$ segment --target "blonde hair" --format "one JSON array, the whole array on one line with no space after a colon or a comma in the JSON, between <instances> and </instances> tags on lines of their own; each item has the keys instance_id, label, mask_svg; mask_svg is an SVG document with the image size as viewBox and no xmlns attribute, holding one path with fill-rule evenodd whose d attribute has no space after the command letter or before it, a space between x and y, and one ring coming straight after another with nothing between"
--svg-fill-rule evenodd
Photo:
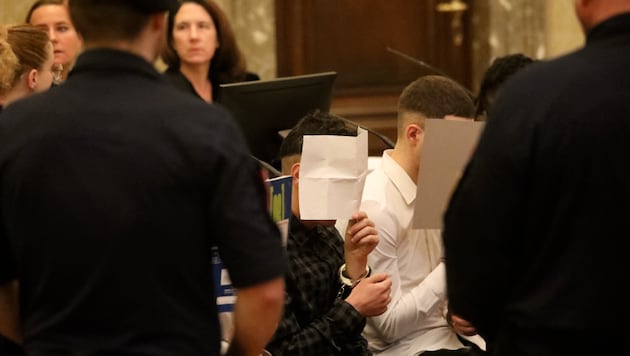
<instances>
[{"instance_id":1,"label":"blonde hair","mask_svg":"<svg viewBox=\"0 0 630 356\"><path fill-rule=\"evenodd\" d=\"M13 86L16 75L19 71L20 65L19 61L16 55L13 51L8 41L8 33L6 27L0 25L0 94L3 94Z\"/></svg>"},{"instance_id":2,"label":"blonde hair","mask_svg":"<svg viewBox=\"0 0 630 356\"><path fill-rule=\"evenodd\" d=\"M43 28L37 26L26 24L20 24L6 27L6 34L3 47L6 47L6 53L11 52L16 59L18 65L6 66L2 65L2 77L7 79L7 84L2 79L2 92L3 94L14 86L17 79L24 73L29 70L34 69L41 70L48 59L50 54L49 46L52 46L47 33ZM7 59L11 56L7 54ZM5 74L5 67L7 73Z\"/></svg>"}]
</instances>

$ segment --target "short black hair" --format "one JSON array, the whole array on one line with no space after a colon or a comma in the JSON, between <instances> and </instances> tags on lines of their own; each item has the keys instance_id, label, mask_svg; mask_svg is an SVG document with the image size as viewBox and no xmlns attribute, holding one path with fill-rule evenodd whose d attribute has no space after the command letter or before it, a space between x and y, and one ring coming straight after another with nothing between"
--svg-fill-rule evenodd
<instances>
[{"instance_id":1,"label":"short black hair","mask_svg":"<svg viewBox=\"0 0 630 356\"><path fill-rule=\"evenodd\" d=\"M521 53L517 53L495 58L484 74L478 95L475 101L476 110L475 113L475 117L478 117L490 109L490 105L488 98L489 96L496 93L502 84L510 77L523 68L530 64L535 62L535 60Z\"/></svg>"},{"instance_id":2,"label":"short black hair","mask_svg":"<svg viewBox=\"0 0 630 356\"><path fill-rule=\"evenodd\" d=\"M304 135L328 135L351 136L357 136L357 126L350 123L336 115L318 110L315 110L308 113L295 125L284 139L279 150L278 159L280 160L286 157L302 153L303 139Z\"/></svg>"},{"instance_id":3,"label":"short black hair","mask_svg":"<svg viewBox=\"0 0 630 356\"><path fill-rule=\"evenodd\" d=\"M123 0L109 0L105 1L97 0L71 0L69 3L69 13L76 29L81 35L86 42L97 41L128 40L132 40L138 37L144 27L148 22L150 17L149 12L139 9L135 1Z\"/></svg>"},{"instance_id":4,"label":"short black hair","mask_svg":"<svg viewBox=\"0 0 630 356\"><path fill-rule=\"evenodd\" d=\"M427 75L419 78L405 87L398 100L398 110L399 114L406 112L419 113L428 118L442 118L447 115L453 115L461 117L471 117L474 113L474 108L473 101L464 87L452 79L444 76L436 75Z\"/></svg>"}]
</instances>

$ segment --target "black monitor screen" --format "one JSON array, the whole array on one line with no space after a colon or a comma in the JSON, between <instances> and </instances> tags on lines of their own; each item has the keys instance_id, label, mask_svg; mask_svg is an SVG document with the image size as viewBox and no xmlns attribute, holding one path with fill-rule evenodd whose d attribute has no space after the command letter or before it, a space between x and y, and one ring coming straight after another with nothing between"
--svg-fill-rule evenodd
<instances>
[{"instance_id":1,"label":"black monitor screen","mask_svg":"<svg viewBox=\"0 0 630 356\"><path fill-rule=\"evenodd\" d=\"M239 123L249 145L252 154L258 159L271 164L278 168L279 164L276 158L282 139L279 132L290 129L306 114L314 109L329 112L334 82L337 76L336 71L312 74L279 78L270 80L245 82L221 85L220 92L220 104L230 111L232 115Z\"/></svg>"}]
</instances>

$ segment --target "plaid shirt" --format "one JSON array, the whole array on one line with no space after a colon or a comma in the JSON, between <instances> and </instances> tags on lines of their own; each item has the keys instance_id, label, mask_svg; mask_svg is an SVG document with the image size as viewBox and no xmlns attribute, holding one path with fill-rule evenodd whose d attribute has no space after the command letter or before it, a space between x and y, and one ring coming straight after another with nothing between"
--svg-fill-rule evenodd
<instances>
[{"instance_id":1,"label":"plaid shirt","mask_svg":"<svg viewBox=\"0 0 630 356\"><path fill-rule=\"evenodd\" d=\"M293 215L290 221L290 230L287 243L287 251L289 262L289 271L286 276L286 287L287 295L283 317L275 334L267 348L274 356L287 355L372 355L367 349L367 343L361 335L366 319L349 304L337 297L342 285L339 278L338 269L344 262L344 250L343 241L334 227L319 226L309 230Z\"/></svg>"}]
</instances>

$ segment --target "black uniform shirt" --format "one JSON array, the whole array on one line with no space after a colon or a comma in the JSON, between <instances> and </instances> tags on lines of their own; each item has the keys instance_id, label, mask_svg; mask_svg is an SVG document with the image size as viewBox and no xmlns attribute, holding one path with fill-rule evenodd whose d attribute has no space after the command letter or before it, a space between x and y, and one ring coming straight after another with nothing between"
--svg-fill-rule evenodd
<instances>
[{"instance_id":1,"label":"black uniform shirt","mask_svg":"<svg viewBox=\"0 0 630 356\"><path fill-rule=\"evenodd\" d=\"M191 355L218 355L219 333L211 270L211 245L218 245L235 287L244 287L282 276L287 265L277 229L267 212L262 181L237 126L225 111L173 89L147 61L128 53L109 50L88 50L80 56L69 79L63 85L6 107L0 122L0 190L1 198L0 245L0 284L17 277L20 282L25 349L31 355L79 354L88 356L100 350L112 354Z\"/></svg>"},{"instance_id":2,"label":"black uniform shirt","mask_svg":"<svg viewBox=\"0 0 630 356\"><path fill-rule=\"evenodd\" d=\"M609 19L590 30L585 48L558 59L534 64L518 73L506 83L491 111L479 144L451 201L446 215L443 234L445 245L450 310L467 318L475 325L490 344L500 343L497 354L528 354L524 350L532 347L530 354L571 354L574 348L581 354L608 354L603 348L619 348L612 340L622 340L629 316L626 295L617 289L626 282L629 268L627 236L630 229L630 29L630 12ZM543 345L554 345L545 352Z\"/></svg>"}]
</instances>

